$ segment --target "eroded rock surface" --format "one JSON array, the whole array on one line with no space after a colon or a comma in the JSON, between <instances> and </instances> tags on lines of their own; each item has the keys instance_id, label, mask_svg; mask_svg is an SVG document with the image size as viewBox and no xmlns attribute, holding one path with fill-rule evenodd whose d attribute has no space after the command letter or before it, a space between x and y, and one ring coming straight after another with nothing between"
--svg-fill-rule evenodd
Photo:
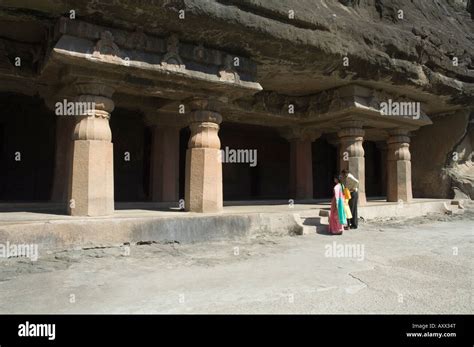
<instances>
[{"instance_id":1,"label":"eroded rock surface","mask_svg":"<svg viewBox=\"0 0 474 347\"><path fill-rule=\"evenodd\" d=\"M426 93L440 95L453 102L468 105L473 95L474 69L474 28L472 18L472 2L457 0L416 1L398 0L285 0L176 0L132 1L127 0L86 2L77 0L35 2L20 0L4 0L0 9L0 18L11 21L10 26L3 24L1 29L8 32L1 36L8 39L21 38L33 24L25 26L20 22L34 20L37 26L44 28L52 25L55 19L74 10L79 18L86 21L133 29L140 26L147 33L159 35L175 32L189 40L247 55L259 63L259 81L265 89L285 94L305 95L352 81L356 81L386 88L392 88L402 94L422 95L436 106L441 100ZM35 30L35 37L26 41L41 41L41 30ZM344 55L351 59L348 67L341 65ZM185 9L185 20L179 19L179 11Z\"/></svg>"}]
</instances>

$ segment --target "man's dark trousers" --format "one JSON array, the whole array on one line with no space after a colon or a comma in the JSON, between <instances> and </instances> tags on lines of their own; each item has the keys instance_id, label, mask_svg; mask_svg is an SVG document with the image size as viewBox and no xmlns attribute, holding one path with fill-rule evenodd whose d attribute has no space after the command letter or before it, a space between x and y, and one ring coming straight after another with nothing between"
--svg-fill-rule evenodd
<instances>
[{"instance_id":1,"label":"man's dark trousers","mask_svg":"<svg viewBox=\"0 0 474 347\"><path fill-rule=\"evenodd\" d=\"M350 221L351 227L357 228L358 226L358 214L357 210L358 198L358 192L354 191L352 192L351 193L351 198L349 201L349 205L352 216L352 218Z\"/></svg>"}]
</instances>

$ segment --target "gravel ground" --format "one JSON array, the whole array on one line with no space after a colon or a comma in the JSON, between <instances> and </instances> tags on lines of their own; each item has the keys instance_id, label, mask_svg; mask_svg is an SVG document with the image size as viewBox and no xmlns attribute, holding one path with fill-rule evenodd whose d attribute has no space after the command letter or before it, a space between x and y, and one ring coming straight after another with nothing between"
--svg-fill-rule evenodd
<instances>
[{"instance_id":1,"label":"gravel ground","mask_svg":"<svg viewBox=\"0 0 474 347\"><path fill-rule=\"evenodd\" d=\"M341 236L318 234L308 226L310 234L302 236L263 236L235 241L188 244L155 244L125 245L120 247L84 249L42 254L36 262L23 258L0 259L0 313L473 313L473 230L474 213L469 209L462 215L438 215L409 219L388 219L363 222L357 231L347 231Z\"/></svg>"}]
</instances>

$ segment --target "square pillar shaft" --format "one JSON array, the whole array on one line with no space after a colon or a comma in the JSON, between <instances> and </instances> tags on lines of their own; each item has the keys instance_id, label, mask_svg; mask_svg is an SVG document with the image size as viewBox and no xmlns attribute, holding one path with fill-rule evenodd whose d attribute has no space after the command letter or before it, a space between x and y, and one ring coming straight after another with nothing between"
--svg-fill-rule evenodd
<instances>
[{"instance_id":1,"label":"square pillar shaft","mask_svg":"<svg viewBox=\"0 0 474 347\"><path fill-rule=\"evenodd\" d=\"M151 200L157 202L177 202L179 199L179 149L180 127L152 126L152 141L150 173L150 192Z\"/></svg>"},{"instance_id":2,"label":"square pillar shaft","mask_svg":"<svg viewBox=\"0 0 474 347\"><path fill-rule=\"evenodd\" d=\"M75 140L74 145L72 175L71 198L69 204L69 210L71 215L76 216L103 216L113 214L114 210L113 158L113 146L112 142L93 140Z\"/></svg>"},{"instance_id":3,"label":"square pillar shaft","mask_svg":"<svg viewBox=\"0 0 474 347\"><path fill-rule=\"evenodd\" d=\"M220 150L209 148L188 148L186 155L186 189L185 204L186 210L193 212L200 212L204 213L221 212L223 207L222 172L222 165L220 162Z\"/></svg>"}]
</instances>

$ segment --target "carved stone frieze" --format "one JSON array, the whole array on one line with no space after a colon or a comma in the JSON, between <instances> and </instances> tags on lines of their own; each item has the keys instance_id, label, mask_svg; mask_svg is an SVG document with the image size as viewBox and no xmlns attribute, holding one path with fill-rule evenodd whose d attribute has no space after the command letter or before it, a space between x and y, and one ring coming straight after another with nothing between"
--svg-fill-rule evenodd
<instances>
[{"instance_id":1,"label":"carved stone frieze","mask_svg":"<svg viewBox=\"0 0 474 347\"><path fill-rule=\"evenodd\" d=\"M162 66L173 69L184 69L185 67L181 58L179 54L179 45L180 45L178 37L176 34L172 34L167 40L167 52L164 56L162 60Z\"/></svg>"},{"instance_id":2,"label":"carved stone frieze","mask_svg":"<svg viewBox=\"0 0 474 347\"><path fill-rule=\"evenodd\" d=\"M115 44L113 34L109 31L104 31L100 33L100 38L97 42L93 49L92 56L96 58L107 60L115 60L120 59L120 51L119 47Z\"/></svg>"},{"instance_id":3,"label":"carved stone frieze","mask_svg":"<svg viewBox=\"0 0 474 347\"><path fill-rule=\"evenodd\" d=\"M139 27L137 27L135 31L131 34L130 39L131 42L134 49L143 50L147 48L147 35L144 34L143 28Z\"/></svg>"},{"instance_id":4,"label":"carved stone frieze","mask_svg":"<svg viewBox=\"0 0 474 347\"><path fill-rule=\"evenodd\" d=\"M224 65L220 68L219 72L219 76L221 80L233 82L236 82L240 80L240 77L234 66L233 62L234 58L230 55L226 55L224 59Z\"/></svg>"}]
</instances>

